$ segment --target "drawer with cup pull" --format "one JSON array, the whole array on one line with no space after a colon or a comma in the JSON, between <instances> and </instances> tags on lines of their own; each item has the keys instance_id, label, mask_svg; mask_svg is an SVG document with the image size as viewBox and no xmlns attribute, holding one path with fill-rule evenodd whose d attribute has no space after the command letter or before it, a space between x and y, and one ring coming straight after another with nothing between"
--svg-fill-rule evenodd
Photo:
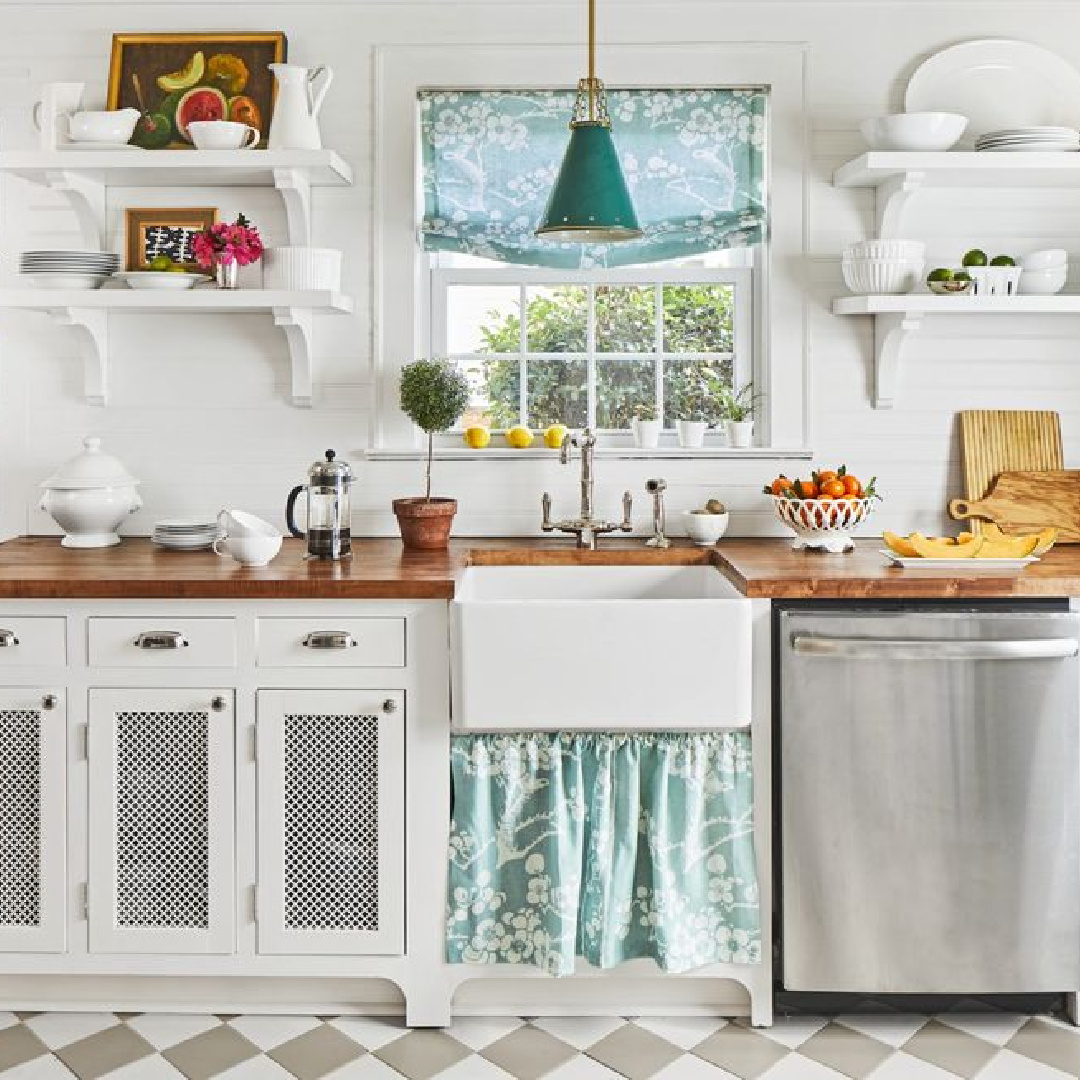
<instances>
[{"instance_id":1,"label":"drawer with cup pull","mask_svg":"<svg viewBox=\"0 0 1080 1080\"><path fill-rule=\"evenodd\" d=\"M88 661L90 666L113 667L208 668L235 667L237 660L237 637L235 620L231 618L195 618L91 617L88 621Z\"/></svg>"},{"instance_id":2,"label":"drawer with cup pull","mask_svg":"<svg viewBox=\"0 0 1080 1080\"><path fill-rule=\"evenodd\" d=\"M308 618L265 617L258 620L257 664L263 667L404 667L406 662L405 619L398 617L331 618L319 620Z\"/></svg>"},{"instance_id":3,"label":"drawer with cup pull","mask_svg":"<svg viewBox=\"0 0 1080 1080\"><path fill-rule=\"evenodd\" d=\"M0 668L31 666L62 666L66 664L66 620L62 617L29 616L8 617L0 613Z\"/></svg>"}]
</instances>

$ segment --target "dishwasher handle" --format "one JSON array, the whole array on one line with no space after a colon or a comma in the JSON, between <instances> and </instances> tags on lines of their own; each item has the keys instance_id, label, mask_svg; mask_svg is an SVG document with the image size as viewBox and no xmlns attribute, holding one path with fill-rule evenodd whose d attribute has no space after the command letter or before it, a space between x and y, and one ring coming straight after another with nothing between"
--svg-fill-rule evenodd
<instances>
[{"instance_id":1,"label":"dishwasher handle","mask_svg":"<svg viewBox=\"0 0 1080 1080\"><path fill-rule=\"evenodd\" d=\"M947 660L1025 660L1064 659L1076 656L1080 650L1080 642L1072 637L1025 639L987 639L965 640L947 639L835 637L801 633L791 635L791 650L798 654L836 659Z\"/></svg>"}]
</instances>

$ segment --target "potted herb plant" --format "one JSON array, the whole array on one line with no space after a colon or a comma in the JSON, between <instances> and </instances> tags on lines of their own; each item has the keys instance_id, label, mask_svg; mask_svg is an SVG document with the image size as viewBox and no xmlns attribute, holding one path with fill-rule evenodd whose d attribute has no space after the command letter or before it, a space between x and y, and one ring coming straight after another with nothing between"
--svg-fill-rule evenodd
<instances>
[{"instance_id":1,"label":"potted herb plant","mask_svg":"<svg viewBox=\"0 0 1080 1080\"><path fill-rule=\"evenodd\" d=\"M635 447L654 449L658 446L661 428L661 424L657 416L657 410L655 404L649 403L643 403L634 407L631 424Z\"/></svg>"},{"instance_id":2,"label":"potted herb plant","mask_svg":"<svg viewBox=\"0 0 1080 1080\"><path fill-rule=\"evenodd\" d=\"M688 371L674 391L672 403L679 446L686 448L699 448L703 446L706 431L715 420L715 404L714 395L703 372Z\"/></svg>"},{"instance_id":3,"label":"potted herb plant","mask_svg":"<svg viewBox=\"0 0 1080 1080\"><path fill-rule=\"evenodd\" d=\"M405 365L402 371L400 387L400 405L405 414L427 435L427 445L425 494L423 498L401 498L393 501L393 509L397 518L404 546L409 549L437 550L446 548L457 507L456 499L431 497L431 478L434 434L448 429L458 420L468 403L469 391L466 376L446 359L421 359Z\"/></svg>"},{"instance_id":4,"label":"potted herb plant","mask_svg":"<svg viewBox=\"0 0 1080 1080\"><path fill-rule=\"evenodd\" d=\"M763 395L754 393L752 383L746 383L737 391L710 373L710 382L717 396L719 417L725 424L728 446L735 448L747 448L752 445L754 418L757 405Z\"/></svg>"}]
</instances>

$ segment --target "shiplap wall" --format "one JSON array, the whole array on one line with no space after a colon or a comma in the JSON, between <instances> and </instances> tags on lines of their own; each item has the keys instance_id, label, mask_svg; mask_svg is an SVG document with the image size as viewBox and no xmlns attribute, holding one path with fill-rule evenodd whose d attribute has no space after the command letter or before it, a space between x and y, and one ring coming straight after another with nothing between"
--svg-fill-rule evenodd
<instances>
[{"instance_id":1,"label":"shiplap wall","mask_svg":"<svg viewBox=\"0 0 1080 1080\"><path fill-rule=\"evenodd\" d=\"M284 29L295 62L329 63L337 75L323 113L324 142L346 156L356 173L356 187L315 192L315 241L345 249L345 290L356 299L355 316L318 316L316 344L322 383L314 410L285 405L288 377L285 343L266 317L112 317L111 402L104 410L81 402L81 367L67 333L40 315L5 313L0 324L0 528L6 534L56 531L36 506L38 482L94 433L142 479L146 506L126 531L148 533L156 516L241 506L281 522L285 494L326 446L334 446L358 467L354 527L358 533L393 533L390 498L417 491L420 467L416 461L364 461L373 402L371 345L373 117L372 48L381 43L574 42L581 36L583 0L494 0L490 2L194 3L0 3L0 114L4 150L36 146L28 114L41 82L84 79L90 100L102 99L113 30ZM845 243L872 234L872 192L838 191L829 184L833 168L862 149L855 125L864 116L900 109L906 80L919 60L950 43L977 37L1019 37L1049 46L1080 67L1080 9L1075 3L948 0L755 2L610 0L601 9L603 38L612 42L807 42L810 145L805 281L812 446L818 463L846 462L863 474L876 473L887 496L873 527L941 529L946 497L960 492L955 411L970 407L1055 407L1062 412L1068 463L1080 461L1080 318L928 321L909 349L896 410L875 412L869 405L871 322L832 317L828 300L842 290L838 256ZM1080 192L942 192L921 200L911 215L910 236L930 239L930 263L955 261L970 245L1009 251L1061 243L1080 256ZM639 493L636 518L646 526L645 476L667 475L672 515L717 494L735 510L733 533L779 531L758 491L778 466L764 461L601 461L597 464L599 509L614 514L624 487ZM459 534L535 533L541 489L550 489L560 508L574 506L577 476L549 460L439 462L437 488L460 499ZM24 247L66 246L74 240L71 215L50 193L8 178L0 192L0 275L10 286L16 253ZM269 243L283 242L284 214L272 190L113 191L109 223L118 246L124 205L218 205L225 216L242 209L259 223ZM803 360L789 357L793 379Z\"/></svg>"}]
</instances>

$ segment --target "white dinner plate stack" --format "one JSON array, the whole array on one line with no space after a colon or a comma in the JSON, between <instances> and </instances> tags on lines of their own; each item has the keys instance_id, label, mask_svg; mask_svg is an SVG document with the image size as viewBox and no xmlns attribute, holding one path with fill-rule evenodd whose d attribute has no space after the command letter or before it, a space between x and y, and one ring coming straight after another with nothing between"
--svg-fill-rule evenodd
<instances>
[{"instance_id":1,"label":"white dinner plate stack","mask_svg":"<svg viewBox=\"0 0 1080 1080\"><path fill-rule=\"evenodd\" d=\"M34 250L21 253L19 261L20 274L30 278L34 285L43 288L66 289L95 289L119 269L119 256L111 252L64 250Z\"/></svg>"},{"instance_id":2,"label":"white dinner plate stack","mask_svg":"<svg viewBox=\"0 0 1080 1080\"><path fill-rule=\"evenodd\" d=\"M216 519L208 521L198 520L171 519L155 522L152 542L160 546L175 550L198 550L210 547L221 533Z\"/></svg>"},{"instance_id":3,"label":"white dinner plate stack","mask_svg":"<svg viewBox=\"0 0 1080 1080\"><path fill-rule=\"evenodd\" d=\"M1080 131L1066 127L1048 126L1046 127L1028 127L990 131L978 137L975 144L976 151L999 152L1080 152Z\"/></svg>"}]
</instances>

